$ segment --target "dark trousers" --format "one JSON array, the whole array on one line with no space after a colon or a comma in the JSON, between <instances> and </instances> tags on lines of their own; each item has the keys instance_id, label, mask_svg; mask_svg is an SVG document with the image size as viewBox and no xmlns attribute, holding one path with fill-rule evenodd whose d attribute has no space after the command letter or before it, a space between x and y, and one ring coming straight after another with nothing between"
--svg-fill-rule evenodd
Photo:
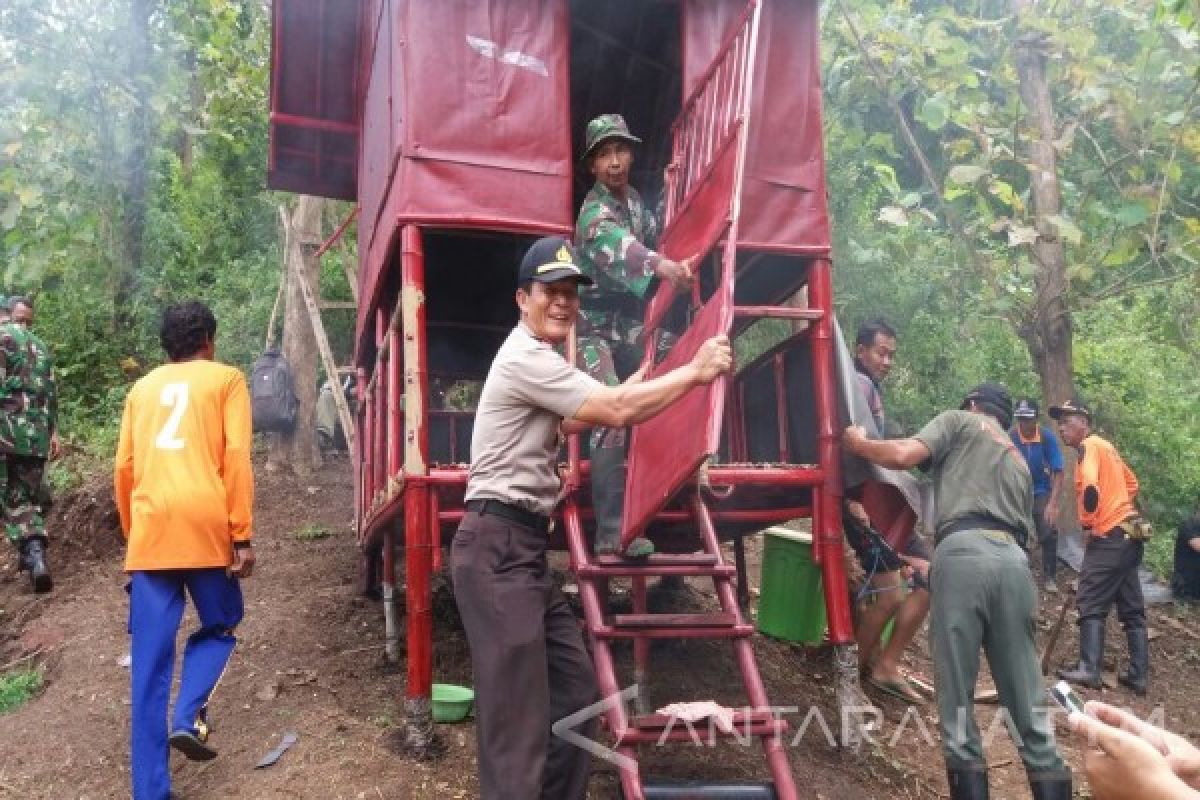
<instances>
[{"instance_id":1,"label":"dark trousers","mask_svg":"<svg viewBox=\"0 0 1200 800\"><path fill-rule=\"evenodd\" d=\"M468 638L474 676L480 797L484 800L584 800L590 766L590 754L550 732L553 723L596 701L598 692L593 668L578 623L558 589L553 585L545 556L546 534L497 516L467 512L454 538L451 556L456 601Z\"/></svg>"},{"instance_id":2,"label":"dark trousers","mask_svg":"<svg viewBox=\"0 0 1200 800\"><path fill-rule=\"evenodd\" d=\"M1037 600L1026 556L1009 533L968 529L947 536L936 547L931 570L931 637L933 645L936 694L943 751L948 769L972 769L983 763L984 755L980 732L974 714L974 693L978 674L980 650L986 654L992 675L1022 759L1029 772L1060 771L1065 768L1056 747L1038 662L1035 637Z\"/></svg>"},{"instance_id":3,"label":"dark trousers","mask_svg":"<svg viewBox=\"0 0 1200 800\"><path fill-rule=\"evenodd\" d=\"M176 636L185 606L185 590L191 597L201 625L187 640L175 708L170 725L171 730L197 732L197 719L204 717L209 699L226 667L237 640L232 633L243 617L243 600L238 579L229 576L224 568L141 571L131 572L129 630L131 637L131 749L132 793L135 800L166 800L170 794L167 711L174 668Z\"/></svg>"},{"instance_id":4,"label":"dark trousers","mask_svg":"<svg viewBox=\"0 0 1200 800\"><path fill-rule=\"evenodd\" d=\"M1034 517L1036 533L1042 557L1042 570L1041 575L1043 580L1052 582L1056 579L1058 535L1056 527L1047 523L1045 519L1045 511L1049 498L1048 494L1034 496Z\"/></svg>"},{"instance_id":5,"label":"dark trousers","mask_svg":"<svg viewBox=\"0 0 1200 800\"><path fill-rule=\"evenodd\" d=\"M1104 536L1088 535L1077 596L1077 606L1080 622L1090 619L1105 619L1115 600L1119 619L1125 630L1134 630L1146 627L1143 595L1137 571L1142 561L1144 544L1128 540L1119 527Z\"/></svg>"}]
</instances>

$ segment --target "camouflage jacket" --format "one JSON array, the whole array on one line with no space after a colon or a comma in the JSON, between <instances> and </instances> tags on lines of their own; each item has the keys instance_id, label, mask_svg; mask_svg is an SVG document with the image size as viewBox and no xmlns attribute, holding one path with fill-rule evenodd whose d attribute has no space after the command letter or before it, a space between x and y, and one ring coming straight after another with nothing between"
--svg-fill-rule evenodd
<instances>
[{"instance_id":1,"label":"camouflage jacket","mask_svg":"<svg viewBox=\"0 0 1200 800\"><path fill-rule=\"evenodd\" d=\"M52 357L49 348L37 335L18 325L10 324L0 325L0 453L47 457L57 420L57 396Z\"/></svg>"},{"instance_id":2,"label":"camouflage jacket","mask_svg":"<svg viewBox=\"0 0 1200 800\"><path fill-rule=\"evenodd\" d=\"M662 257L652 249L657 243L659 232L657 219L645 206L639 193L632 186L628 187L624 202L598 181L584 199L576 224L575 241L581 269L595 280L596 287L582 293L581 334L598 333L612 339L628 339L632 325L640 326L641 310Z\"/></svg>"}]
</instances>

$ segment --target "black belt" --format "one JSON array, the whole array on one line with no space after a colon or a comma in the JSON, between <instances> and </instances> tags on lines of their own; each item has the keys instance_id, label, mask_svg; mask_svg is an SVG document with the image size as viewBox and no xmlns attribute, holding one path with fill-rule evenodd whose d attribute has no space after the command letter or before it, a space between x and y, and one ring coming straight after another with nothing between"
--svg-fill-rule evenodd
<instances>
[{"instance_id":1,"label":"black belt","mask_svg":"<svg viewBox=\"0 0 1200 800\"><path fill-rule=\"evenodd\" d=\"M548 515L538 514L495 499L478 499L466 501L465 510L483 515L492 515L500 517L532 529L545 533L549 531L551 519Z\"/></svg>"},{"instance_id":2,"label":"black belt","mask_svg":"<svg viewBox=\"0 0 1200 800\"><path fill-rule=\"evenodd\" d=\"M1019 541L1025 532L1008 523L999 520L988 515L978 514L973 514L952 521L939 530L935 540L939 543L951 534L966 530L978 530L999 531L1010 534Z\"/></svg>"}]
</instances>

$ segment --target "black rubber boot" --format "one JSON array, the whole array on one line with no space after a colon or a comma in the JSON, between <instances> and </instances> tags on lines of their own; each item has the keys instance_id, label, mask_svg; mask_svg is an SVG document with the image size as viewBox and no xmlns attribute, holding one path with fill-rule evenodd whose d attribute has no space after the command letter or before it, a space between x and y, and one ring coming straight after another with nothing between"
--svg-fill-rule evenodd
<instances>
[{"instance_id":1,"label":"black rubber boot","mask_svg":"<svg viewBox=\"0 0 1200 800\"><path fill-rule=\"evenodd\" d=\"M987 770L982 764L976 767L964 768L953 768L947 767L947 772L950 794L950 800L988 800L989 792Z\"/></svg>"},{"instance_id":2,"label":"black rubber boot","mask_svg":"<svg viewBox=\"0 0 1200 800\"><path fill-rule=\"evenodd\" d=\"M1033 800L1072 800L1072 778L1069 770L1064 769L1060 771L1028 772L1027 775L1032 792Z\"/></svg>"},{"instance_id":3,"label":"black rubber boot","mask_svg":"<svg viewBox=\"0 0 1200 800\"><path fill-rule=\"evenodd\" d=\"M29 571L32 588L36 594L50 592L53 587L53 581L45 559L45 543L40 537L33 537L24 541L22 545L22 556L23 568Z\"/></svg>"},{"instance_id":4,"label":"black rubber boot","mask_svg":"<svg viewBox=\"0 0 1200 800\"><path fill-rule=\"evenodd\" d=\"M624 447L593 448L590 459L591 467L592 502L596 523L594 552L613 554L619 550L620 528L624 503L626 470Z\"/></svg>"},{"instance_id":5,"label":"black rubber boot","mask_svg":"<svg viewBox=\"0 0 1200 800\"><path fill-rule=\"evenodd\" d=\"M1149 655L1148 648L1148 633L1145 627L1130 629L1126 630L1129 653L1129 666L1128 671L1118 677L1119 684L1130 689L1139 696L1145 696L1147 692Z\"/></svg>"},{"instance_id":6,"label":"black rubber boot","mask_svg":"<svg viewBox=\"0 0 1200 800\"><path fill-rule=\"evenodd\" d=\"M597 555L616 554L620 551L620 537L625 495L626 465L625 461L626 453L623 447L595 448L591 454L591 469L592 501L596 524L594 551ZM647 539L637 536L624 552L625 557L642 558L654 553L654 545Z\"/></svg>"},{"instance_id":7,"label":"black rubber boot","mask_svg":"<svg viewBox=\"0 0 1200 800\"><path fill-rule=\"evenodd\" d=\"M1102 687L1101 665L1104 650L1105 624L1104 619L1087 619L1080 622L1080 653L1079 662L1075 669L1059 669L1058 676L1063 680L1097 690Z\"/></svg>"}]
</instances>

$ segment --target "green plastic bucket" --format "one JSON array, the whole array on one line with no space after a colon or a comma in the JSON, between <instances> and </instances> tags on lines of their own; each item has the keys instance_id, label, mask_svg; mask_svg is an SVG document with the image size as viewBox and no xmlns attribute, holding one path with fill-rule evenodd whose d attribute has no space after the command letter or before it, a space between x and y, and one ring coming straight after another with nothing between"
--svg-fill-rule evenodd
<instances>
[{"instance_id":1,"label":"green plastic bucket","mask_svg":"<svg viewBox=\"0 0 1200 800\"><path fill-rule=\"evenodd\" d=\"M822 641L826 626L826 618L821 571L812 561L812 542L810 534L781 528L770 528L765 533L757 623L759 632L784 640L818 645Z\"/></svg>"},{"instance_id":2,"label":"green plastic bucket","mask_svg":"<svg viewBox=\"0 0 1200 800\"><path fill-rule=\"evenodd\" d=\"M432 716L435 722L459 722L465 720L471 712L474 698L474 691L467 687L451 684L433 683L432 688Z\"/></svg>"}]
</instances>

